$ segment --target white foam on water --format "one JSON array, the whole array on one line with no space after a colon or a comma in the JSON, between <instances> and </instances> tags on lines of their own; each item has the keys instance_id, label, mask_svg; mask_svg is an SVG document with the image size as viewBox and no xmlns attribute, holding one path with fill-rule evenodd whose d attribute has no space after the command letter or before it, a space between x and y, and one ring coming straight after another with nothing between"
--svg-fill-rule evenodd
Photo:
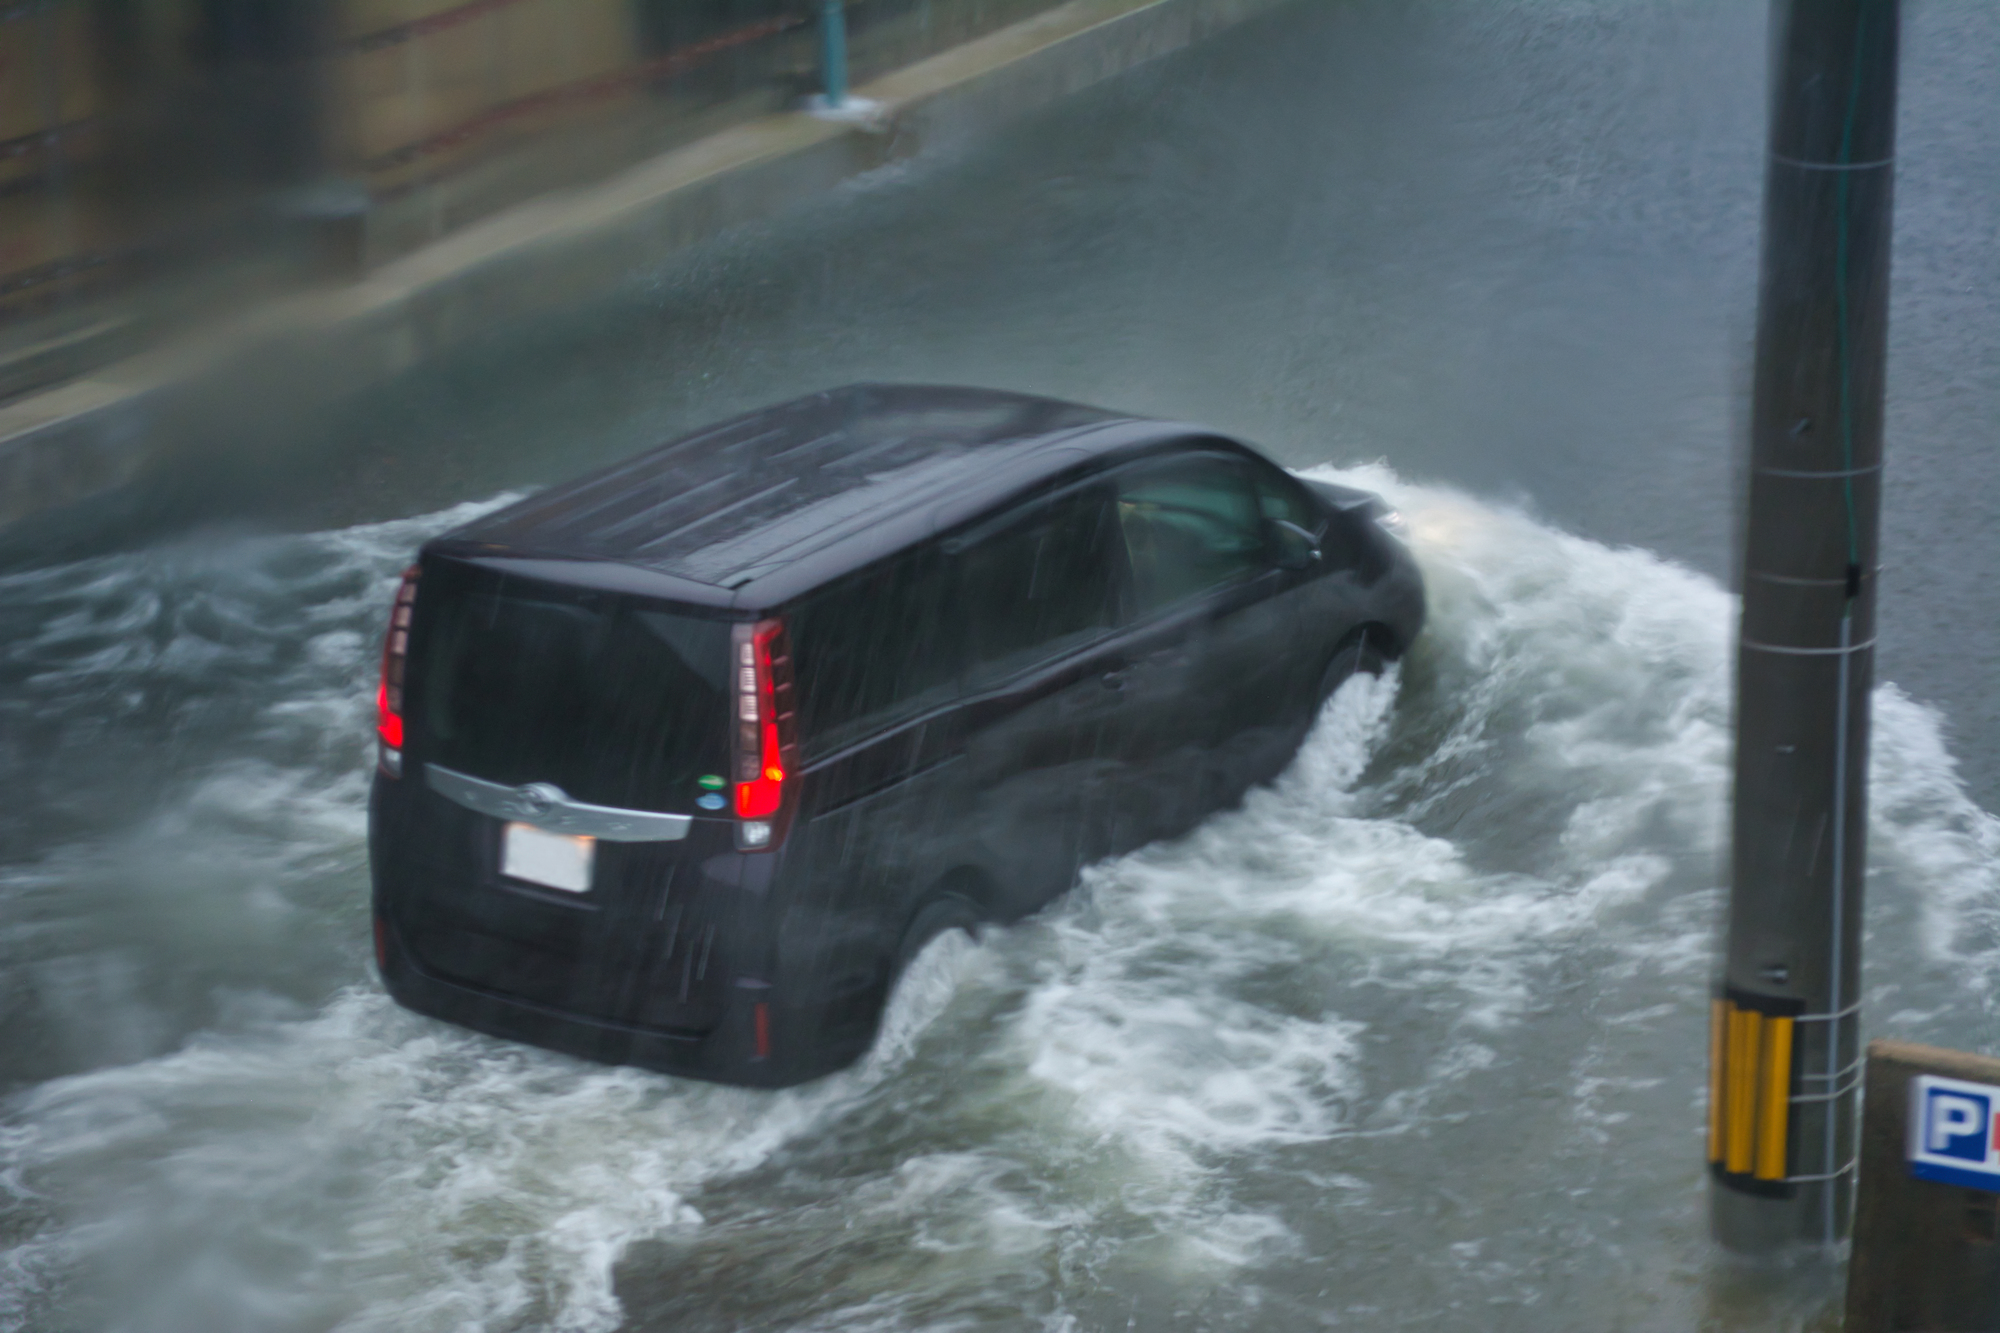
<instances>
[{"instance_id":1,"label":"white foam on water","mask_svg":"<svg viewBox=\"0 0 2000 1333\"><path fill-rule=\"evenodd\" d=\"M282 976L288 965L314 978L341 961L325 927L359 921L352 877L364 854L372 686L385 613L398 572L423 538L512 500L503 496L433 514L330 533L202 540L0 577L0 615L20 630L0 647L0 667L22 688L7 704L34 712L53 752L30 756L36 795L63 811L89 810L102 831L86 841L59 842L0 872L0 968L31 1001L37 1039L69 1066L131 1061L170 1048L193 1021L319 988ZM68 761L81 750L91 754L80 772ZM181 753L221 752L184 764Z\"/></svg>"},{"instance_id":2,"label":"white foam on water","mask_svg":"<svg viewBox=\"0 0 2000 1333\"><path fill-rule=\"evenodd\" d=\"M744 1172L819 1119L838 1113L899 1065L888 1057L802 1090L768 1094L608 1069L476 1036L407 1015L374 990L348 990L315 1016L219 1041L198 1041L169 1056L47 1083L23 1100L9 1158L14 1179L29 1178L58 1213L82 1206L90 1220L27 1245L10 1257L17 1271L46 1280L87 1265L115 1308L140 1300L139 1327L158 1330L255 1323L256 1327L425 1330L544 1327L602 1330L618 1323L611 1268L632 1240L701 1224L684 1196L707 1179Z\"/></svg>"},{"instance_id":3,"label":"white foam on water","mask_svg":"<svg viewBox=\"0 0 2000 1333\"><path fill-rule=\"evenodd\" d=\"M1533 1013L1557 960L1587 949L1608 985L1648 975L1667 979L1697 1005L1714 966L1730 759L1730 664L1736 600L1710 580L1642 551L1609 549L1509 513L1373 469L1328 475L1384 492L1409 520L1431 597L1430 627L1405 668L1344 686L1284 778L1181 840L1091 870L1079 899L1050 919L1051 945L1010 1033L1027 1078L1059 1093L1067 1132L1116 1143L1163 1228L1195 1236L1219 1223L1251 1223L1248 1243L1217 1248L1222 1262L1257 1263L1287 1252L1287 1226L1275 1216L1238 1210L1223 1182L1283 1146L1407 1130L1425 1122L1442 1092L1504 1064L1509 1034ZM1909 872L1881 888L1882 911L1894 913L1904 889L1922 906L1932 950L1987 969L1998 963L1995 820L1972 806L1953 777L1932 716L1884 687L1878 719L1876 830ZM1369 1087L1364 1052L1371 1025L1344 995L1301 993L1272 978L1314 975L1330 958L1439 1014L1440 1041L1412 1083ZM1635 1101L1683 1096L1659 1076L1582 1075L1569 1095L1575 1132L1609 1149ZM1596 1022L1642 1030L1671 1022L1677 1006L1614 1007Z\"/></svg>"},{"instance_id":4,"label":"white foam on water","mask_svg":"<svg viewBox=\"0 0 2000 1333\"><path fill-rule=\"evenodd\" d=\"M621 1319L613 1277L637 1240L705 1236L713 1200L757 1189L780 1157L828 1201L772 1219L795 1249L839 1249L842 1234L893 1238L925 1266L853 1264L832 1296L769 1293L769 1327L955 1327L990 1292L1047 1291L1027 1318L1057 1328L1101 1323L1090 1291L1105 1282L1232 1293L1244 1318L1257 1308L1259 1270L1314 1262L1279 1182L1311 1179L1321 1205L1404 1227L1357 1145L1452 1133L1447 1099L1506 1068L1557 967L1588 968L1608 997L1588 1028L1601 1045L1679 1021L1660 993L1700 998L1712 966L1729 758L1729 647L1735 603L1710 581L1639 551L1610 549L1377 468L1334 475L1384 492L1409 519L1432 602L1427 634L1389 674L1344 685L1284 777L1182 838L1091 869L1071 899L979 945L948 935L920 957L897 992L876 1049L852 1070L804 1089L762 1094L598 1068L406 1015L368 985L304 1006L254 985L177 1048L48 1082L16 1098L0 1131L0 1185L16 1199L0 1285L0 1330L32 1329L59 1310L102 1328L614 1329ZM214 762L124 830L9 872L12 893L98 892L104 905L182 905L196 923L251 919L278 964L329 931L365 954L360 848L376 623L407 550L469 510L272 546L264 607L283 606L287 560L317 592L282 619L281 685L245 719L246 751ZM2000 832L1957 783L1936 716L1885 685L1878 695L1873 771L1876 879L1870 922L1909 922L1926 959L1989 1009L2000 984ZM167 578L107 566L73 576L37 642L48 690L113 699L213 660L192 648L120 652L91 632L169 624L208 642L255 615L186 612L193 596ZM1580 1146L1615 1163L1635 1106L1689 1097L1678 1085L1577 1052L1564 1114ZM896 1161L853 1175L804 1151L849 1122L883 1124L907 1103L945 1127L898 1125ZM1515 1290L1536 1269L1500 1241L1438 1255L1457 1282ZM69 953L76 996L143 1025L100 953ZM1393 1015L1410 1063L1385 1062L1376 1039ZM1954 1004L1935 984L1900 997L1928 1013ZM162 946L178 958L200 952L193 934ZM1648 1198L1633 1218L1680 1206Z\"/></svg>"},{"instance_id":5,"label":"white foam on water","mask_svg":"<svg viewBox=\"0 0 2000 1333\"><path fill-rule=\"evenodd\" d=\"M1958 999L1971 1001L1990 1018L2000 1006L2000 816L1979 807L1965 792L1945 743L1942 718L1890 684L1876 690L1870 766L1871 866L1878 881L1886 874L1915 893L1919 907L1918 936L1926 960L1943 965L1965 990ZM1986 1041L1996 1038L1989 1026Z\"/></svg>"},{"instance_id":6,"label":"white foam on water","mask_svg":"<svg viewBox=\"0 0 2000 1333\"><path fill-rule=\"evenodd\" d=\"M876 1073L908 1060L922 1036L942 1014L968 976L978 965L978 943L962 930L948 930L931 940L908 965L897 982L884 1011L876 1039L862 1066L864 1073Z\"/></svg>"},{"instance_id":7,"label":"white foam on water","mask_svg":"<svg viewBox=\"0 0 2000 1333\"><path fill-rule=\"evenodd\" d=\"M1640 552L1611 552L1437 490L1407 487L1380 470L1336 475L1386 491L1411 521L1430 587L1432 622L1417 652L1434 675L1467 688L1402 722L1428 745L1361 781L1395 724L1400 672L1343 686L1286 776L1180 841L1095 869L1089 905L1061 921L1049 972L1024 1007L1022 1043L1034 1051L1031 1073L1072 1091L1084 1118L1158 1158L1187 1158L1328 1136L1344 1128L1338 1108L1357 1093L1349 1065L1361 1026L1334 1013L1283 1013L1233 990L1334 944L1365 966L1393 965L1418 984L1459 990L1466 1029L1503 1028L1522 1005L1546 942L1589 930L1666 879L1672 855L1640 834L1650 822L1712 847L1728 706L1721 669L1728 598L1703 580ZM1494 782L1493 761L1504 756L1530 788L1544 784L1560 799L1536 873L1476 865L1456 842L1426 828L1456 792Z\"/></svg>"},{"instance_id":8,"label":"white foam on water","mask_svg":"<svg viewBox=\"0 0 2000 1333\"><path fill-rule=\"evenodd\" d=\"M171 1031L138 1032L124 1051L94 1032L105 1068L43 1083L15 1100L0 1145L0 1182L35 1233L5 1253L0 1328L29 1330L55 1309L105 1328L604 1329L619 1323L611 1269L633 1239L700 1224L683 1196L708 1178L746 1171L803 1128L851 1104L905 1063L974 951L969 939L947 937L920 957L894 999L878 1047L855 1069L801 1090L768 1095L592 1066L413 1017L372 987L344 989L313 1013L256 988L227 1000L222 1023L144 1059ZM152 688L158 676L198 669L210 637L185 623L248 620L243 589L243 570L284 569L315 592L285 607L285 631L306 646L271 701L241 710L248 743L125 829L5 872L10 901L58 903L57 936L114 918L180 958L267 951L277 967L299 938L344 925L365 951L365 882L358 875L365 831L370 697L381 620L403 562L422 539L506 502L504 498L408 520L192 554L181 562L108 562L56 590L75 605L47 618L33 648L51 661L40 683L71 692ZM141 1029L164 1022L142 998L135 941L102 936L24 964L52 1013L89 1025L100 1012ZM144 652L62 654L83 627L164 638Z\"/></svg>"},{"instance_id":9,"label":"white foam on water","mask_svg":"<svg viewBox=\"0 0 2000 1333\"><path fill-rule=\"evenodd\" d=\"M1287 858L1312 854L1287 838L1297 831L1284 814L1300 805L1338 808L1381 728L1395 691L1394 673L1382 679L1360 678L1341 688L1285 784L1257 795L1243 814L1218 818L1180 844L1146 850L1086 872L1083 897L1052 920L1052 943L1014 1032L1031 1077L1069 1091L1083 1122L1125 1141L1147 1159L1190 1168L1206 1151L1315 1139L1332 1130L1352 1024L1284 1014L1228 993L1229 983L1284 961L1284 943L1255 929L1258 922L1308 906L1297 884L1262 892L1265 875L1243 872L1245 850L1268 872ZM1246 849L1260 814L1284 826L1272 843ZM1414 838L1410 850L1449 855Z\"/></svg>"}]
</instances>

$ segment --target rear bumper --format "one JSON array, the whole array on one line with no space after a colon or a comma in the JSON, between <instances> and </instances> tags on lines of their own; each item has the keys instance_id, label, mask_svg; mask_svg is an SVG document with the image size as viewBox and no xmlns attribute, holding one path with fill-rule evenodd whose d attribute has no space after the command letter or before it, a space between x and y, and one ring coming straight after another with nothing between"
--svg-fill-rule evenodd
<instances>
[{"instance_id":1,"label":"rear bumper","mask_svg":"<svg viewBox=\"0 0 2000 1333\"><path fill-rule=\"evenodd\" d=\"M628 1065L666 1073L743 1086L778 1088L820 1077L854 1061L858 1050L837 1050L812 1039L814 1016L771 1001L767 990L743 990L725 1007L721 1021L708 1033L678 1033L634 1027L575 1014L447 980L427 973L403 944L393 920L380 914L376 915L381 941L381 977L390 996L403 1007L468 1029L611 1065ZM759 1055L760 1004L766 1054Z\"/></svg>"}]
</instances>

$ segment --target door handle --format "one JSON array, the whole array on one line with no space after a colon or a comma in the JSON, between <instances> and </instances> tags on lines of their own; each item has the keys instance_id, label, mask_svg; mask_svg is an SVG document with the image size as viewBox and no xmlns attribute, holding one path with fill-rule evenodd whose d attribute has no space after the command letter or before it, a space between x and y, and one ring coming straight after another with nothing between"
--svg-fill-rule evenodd
<instances>
[{"instance_id":1,"label":"door handle","mask_svg":"<svg viewBox=\"0 0 2000 1333\"><path fill-rule=\"evenodd\" d=\"M1123 670L1113 670L1105 673L1101 678L1101 682L1105 689L1112 691L1121 691L1125 686L1127 680Z\"/></svg>"}]
</instances>

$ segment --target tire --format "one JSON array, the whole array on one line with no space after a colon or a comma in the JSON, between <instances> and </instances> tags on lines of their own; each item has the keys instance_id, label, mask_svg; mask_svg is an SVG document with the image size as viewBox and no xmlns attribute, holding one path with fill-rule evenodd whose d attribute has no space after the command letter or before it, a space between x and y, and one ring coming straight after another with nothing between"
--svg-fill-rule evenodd
<instances>
[{"instance_id":1,"label":"tire","mask_svg":"<svg viewBox=\"0 0 2000 1333\"><path fill-rule=\"evenodd\" d=\"M954 893L944 893L930 899L914 916L906 929L895 956L889 980L890 990L924 948L939 936L953 929L960 930L973 937L980 919L972 902Z\"/></svg>"},{"instance_id":2,"label":"tire","mask_svg":"<svg viewBox=\"0 0 2000 1333\"><path fill-rule=\"evenodd\" d=\"M1392 657L1377 647L1378 643L1386 646L1387 638L1385 631L1365 627L1352 635L1337 648L1322 674L1315 701L1316 707L1322 707L1344 683L1357 674L1381 676L1386 670Z\"/></svg>"}]
</instances>

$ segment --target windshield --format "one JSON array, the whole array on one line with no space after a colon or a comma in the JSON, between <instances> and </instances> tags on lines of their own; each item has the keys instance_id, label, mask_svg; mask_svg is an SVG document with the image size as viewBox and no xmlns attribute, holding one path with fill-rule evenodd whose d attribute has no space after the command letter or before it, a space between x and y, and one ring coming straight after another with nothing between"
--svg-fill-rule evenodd
<instances>
[{"instance_id":1,"label":"windshield","mask_svg":"<svg viewBox=\"0 0 2000 1333\"><path fill-rule=\"evenodd\" d=\"M719 792L727 769L727 703L728 623L613 594L489 575L438 561L427 567L418 601L412 656L411 722L417 757L482 779L509 784L552 783L580 801L629 808L699 814L701 797Z\"/></svg>"}]
</instances>

